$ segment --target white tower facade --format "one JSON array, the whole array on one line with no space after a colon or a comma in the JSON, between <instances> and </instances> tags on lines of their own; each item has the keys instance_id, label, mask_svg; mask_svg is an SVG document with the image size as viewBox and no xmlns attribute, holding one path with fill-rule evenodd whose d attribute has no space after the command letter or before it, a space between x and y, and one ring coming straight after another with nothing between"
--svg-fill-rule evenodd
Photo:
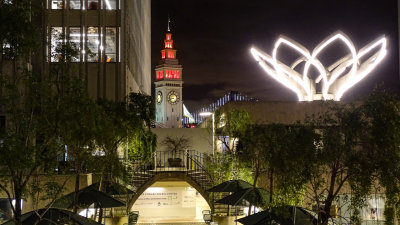
<instances>
[{"instance_id":1,"label":"white tower facade","mask_svg":"<svg viewBox=\"0 0 400 225\"><path fill-rule=\"evenodd\" d=\"M161 50L161 59L159 65L156 66L155 71L156 79L155 83L156 121L156 126L166 128L181 128L183 114L182 97L182 87L183 83L182 76L182 67L179 63L176 57L176 51L173 47L172 35L168 28L164 42L165 45L163 50Z\"/></svg>"}]
</instances>

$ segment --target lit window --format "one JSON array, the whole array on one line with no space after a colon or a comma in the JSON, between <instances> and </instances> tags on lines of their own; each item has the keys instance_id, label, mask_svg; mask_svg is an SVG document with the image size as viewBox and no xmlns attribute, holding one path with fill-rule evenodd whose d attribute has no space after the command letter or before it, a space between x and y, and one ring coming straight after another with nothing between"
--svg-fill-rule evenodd
<instances>
[{"instance_id":1,"label":"lit window","mask_svg":"<svg viewBox=\"0 0 400 225\"><path fill-rule=\"evenodd\" d=\"M165 51L162 51L162 59L166 58L165 57Z\"/></svg>"},{"instance_id":2,"label":"lit window","mask_svg":"<svg viewBox=\"0 0 400 225\"><path fill-rule=\"evenodd\" d=\"M71 47L76 48L74 49L78 50L78 54L74 56L72 56L71 61L74 62L79 62L80 60L81 42L81 40L80 27L70 27L69 36L69 41L71 45Z\"/></svg>"},{"instance_id":3,"label":"lit window","mask_svg":"<svg viewBox=\"0 0 400 225\"><path fill-rule=\"evenodd\" d=\"M99 4L98 0L88 0L88 10L97 10L99 7L98 8Z\"/></svg>"},{"instance_id":4,"label":"lit window","mask_svg":"<svg viewBox=\"0 0 400 225\"><path fill-rule=\"evenodd\" d=\"M13 52L10 44L5 41L3 43L3 50L2 55L3 53L3 59L12 59L13 57Z\"/></svg>"},{"instance_id":5,"label":"lit window","mask_svg":"<svg viewBox=\"0 0 400 225\"><path fill-rule=\"evenodd\" d=\"M52 27L51 30L51 41L50 39L51 47L51 61L54 62L58 62L62 57L62 53L60 52L60 48L63 41L62 34L62 27Z\"/></svg>"},{"instance_id":6,"label":"lit window","mask_svg":"<svg viewBox=\"0 0 400 225\"><path fill-rule=\"evenodd\" d=\"M98 60L98 54L100 42L99 41L99 37L98 28L96 27L88 27L87 34L87 54L88 62L97 62Z\"/></svg>"},{"instance_id":7,"label":"lit window","mask_svg":"<svg viewBox=\"0 0 400 225\"><path fill-rule=\"evenodd\" d=\"M81 0L69 0L69 8L72 9L81 9Z\"/></svg>"},{"instance_id":8,"label":"lit window","mask_svg":"<svg viewBox=\"0 0 400 225\"><path fill-rule=\"evenodd\" d=\"M167 40L171 40L171 34L166 34L166 38Z\"/></svg>"},{"instance_id":9,"label":"lit window","mask_svg":"<svg viewBox=\"0 0 400 225\"><path fill-rule=\"evenodd\" d=\"M117 46L116 37L116 28L107 27L106 30L105 50L106 62L116 62L116 44Z\"/></svg>"},{"instance_id":10,"label":"lit window","mask_svg":"<svg viewBox=\"0 0 400 225\"><path fill-rule=\"evenodd\" d=\"M157 79L162 79L163 77L163 71L157 71Z\"/></svg>"},{"instance_id":11,"label":"lit window","mask_svg":"<svg viewBox=\"0 0 400 225\"><path fill-rule=\"evenodd\" d=\"M170 42L166 41L165 44L165 48L172 48L172 42Z\"/></svg>"},{"instance_id":12,"label":"lit window","mask_svg":"<svg viewBox=\"0 0 400 225\"><path fill-rule=\"evenodd\" d=\"M168 58L176 58L174 56L174 52L168 52Z\"/></svg>"},{"instance_id":13,"label":"lit window","mask_svg":"<svg viewBox=\"0 0 400 225\"><path fill-rule=\"evenodd\" d=\"M6 120L5 116L0 116L0 133L4 134L5 133L6 121Z\"/></svg>"},{"instance_id":14,"label":"lit window","mask_svg":"<svg viewBox=\"0 0 400 225\"><path fill-rule=\"evenodd\" d=\"M51 9L61 9L65 8L63 6L63 0L51 0Z\"/></svg>"},{"instance_id":15,"label":"lit window","mask_svg":"<svg viewBox=\"0 0 400 225\"><path fill-rule=\"evenodd\" d=\"M104 0L104 6L102 6L106 8L104 9L111 10L116 10L117 8L117 0Z\"/></svg>"}]
</instances>

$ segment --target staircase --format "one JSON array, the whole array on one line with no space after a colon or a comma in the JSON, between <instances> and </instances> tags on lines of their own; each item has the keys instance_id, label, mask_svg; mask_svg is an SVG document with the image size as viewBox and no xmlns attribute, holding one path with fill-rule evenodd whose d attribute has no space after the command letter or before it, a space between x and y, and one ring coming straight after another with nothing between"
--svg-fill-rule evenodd
<instances>
[{"instance_id":1,"label":"staircase","mask_svg":"<svg viewBox=\"0 0 400 225\"><path fill-rule=\"evenodd\" d=\"M209 174L206 171L203 166L204 160L204 155L198 151L192 150L187 150L185 151L156 151L151 159L147 160L146 162L140 161L135 162L134 167L135 169L132 174L131 185L135 191L144 185L151 179L155 176L162 173L176 173L183 174L189 177L198 185L199 185L204 192L211 187L211 182Z\"/></svg>"}]
</instances>

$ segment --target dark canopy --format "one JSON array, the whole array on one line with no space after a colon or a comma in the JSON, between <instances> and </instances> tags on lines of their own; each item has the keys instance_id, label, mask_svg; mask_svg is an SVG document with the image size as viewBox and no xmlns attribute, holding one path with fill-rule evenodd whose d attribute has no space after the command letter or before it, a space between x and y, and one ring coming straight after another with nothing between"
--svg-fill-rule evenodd
<instances>
[{"instance_id":1,"label":"dark canopy","mask_svg":"<svg viewBox=\"0 0 400 225\"><path fill-rule=\"evenodd\" d=\"M245 181L241 180L230 180L222 183L207 190L209 192L234 192L247 188L251 188L252 186L251 184Z\"/></svg>"},{"instance_id":2,"label":"dark canopy","mask_svg":"<svg viewBox=\"0 0 400 225\"><path fill-rule=\"evenodd\" d=\"M66 210L54 208L49 208L45 214L43 215L42 220L37 225L51 225L58 224L62 225L66 224L87 225L101 225L101 224L87 218ZM23 225L34 225L39 218L38 214L41 215L45 212L46 209L39 209L37 212L33 211L23 214L21 218ZM14 222L10 220L2 225L14 225Z\"/></svg>"},{"instance_id":3,"label":"dark canopy","mask_svg":"<svg viewBox=\"0 0 400 225\"><path fill-rule=\"evenodd\" d=\"M217 201L215 202L217 203L230 205L237 206L246 206L250 203L251 205L262 206L266 203L267 203L268 197L267 199L268 193L265 189L250 187L252 188L248 188L240 190L232 194Z\"/></svg>"},{"instance_id":4,"label":"dark canopy","mask_svg":"<svg viewBox=\"0 0 400 225\"><path fill-rule=\"evenodd\" d=\"M94 189L86 188L87 189L82 189L78 191L78 205L82 208L87 208L93 204L100 208L109 208L116 207L125 206L125 203L103 192ZM52 207L63 208L67 208L69 209L73 207L75 192L71 192L57 200L53 203Z\"/></svg>"},{"instance_id":5,"label":"dark canopy","mask_svg":"<svg viewBox=\"0 0 400 225\"><path fill-rule=\"evenodd\" d=\"M264 225L268 224L291 225L317 225L317 219L311 214L306 210L300 207L290 206L285 206L283 207L275 207L269 210L262 211L257 213L237 220L239 222L245 225Z\"/></svg>"}]
</instances>

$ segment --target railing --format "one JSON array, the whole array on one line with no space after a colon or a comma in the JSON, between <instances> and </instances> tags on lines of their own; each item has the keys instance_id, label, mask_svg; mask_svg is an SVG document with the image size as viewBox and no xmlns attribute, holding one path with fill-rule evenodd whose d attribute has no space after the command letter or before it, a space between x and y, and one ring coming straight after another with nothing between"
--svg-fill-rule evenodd
<instances>
[{"instance_id":1,"label":"railing","mask_svg":"<svg viewBox=\"0 0 400 225\"><path fill-rule=\"evenodd\" d=\"M158 151L154 153L153 157L145 162L137 161L134 163L135 171L133 174L132 185L137 189L144 184L151 178L157 174L167 172L179 172L184 173L194 180L204 191L211 187L210 176L206 171L203 166L204 160L204 154L194 150L181 150L179 151Z\"/></svg>"}]
</instances>

